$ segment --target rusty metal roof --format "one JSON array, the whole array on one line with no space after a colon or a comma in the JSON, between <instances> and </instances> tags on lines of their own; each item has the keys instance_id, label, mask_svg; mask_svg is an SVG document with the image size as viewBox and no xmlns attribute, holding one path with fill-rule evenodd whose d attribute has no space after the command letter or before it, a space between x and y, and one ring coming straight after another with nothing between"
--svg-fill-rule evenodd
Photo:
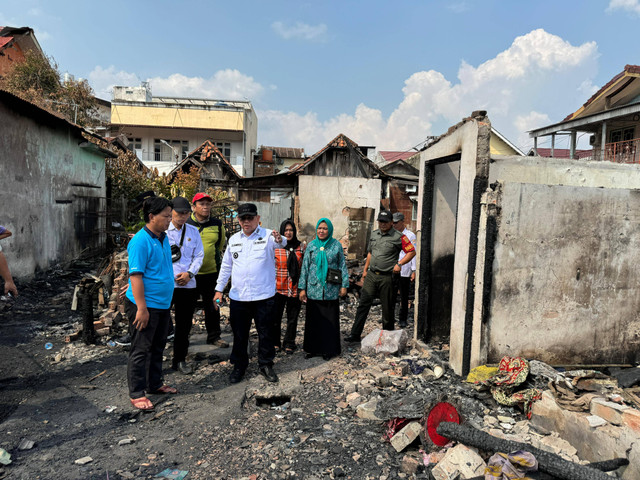
<instances>
[{"instance_id":1,"label":"rusty metal roof","mask_svg":"<svg viewBox=\"0 0 640 480\"><path fill-rule=\"evenodd\" d=\"M265 146L261 146L261 150L270 150L274 152L279 158L305 159L304 148L285 147Z\"/></svg>"},{"instance_id":2,"label":"rusty metal roof","mask_svg":"<svg viewBox=\"0 0 640 480\"><path fill-rule=\"evenodd\" d=\"M0 37L0 49L4 48L5 46L14 40L14 37L12 36L9 36L5 37Z\"/></svg>"}]
</instances>

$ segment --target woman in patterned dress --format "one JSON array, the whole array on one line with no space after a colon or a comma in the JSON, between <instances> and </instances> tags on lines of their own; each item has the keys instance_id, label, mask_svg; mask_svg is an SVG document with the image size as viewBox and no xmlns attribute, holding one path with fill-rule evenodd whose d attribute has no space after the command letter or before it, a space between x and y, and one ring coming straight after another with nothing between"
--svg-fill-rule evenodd
<instances>
[{"instance_id":1,"label":"woman in patterned dress","mask_svg":"<svg viewBox=\"0 0 640 480\"><path fill-rule=\"evenodd\" d=\"M280 234L288 240L285 248L275 250L276 268L276 292L274 306L274 316L270 334L277 352L283 346L286 354L292 354L296 348L295 340L297 331L298 318L302 303L298 297L298 283L304 250L304 246L297 238L297 232L293 220L287 219L280 225ZM282 317L286 306L287 314L287 323L285 335L281 346L281 331Z\"/></svg>"},{"instance_id":2,"label":"woman in patterned dress","mask_svg":"<svg viewBox=\"0 0 640 480\"><path fill-rule=\"evenodd\" d=\"M304 256L298 287L300 300L306 304L306 314L303 348L308 358L321 355L326 360L341 354L340 336L339 305L338 296L345 297L349 281L345 258L342 246L338 241L333 238L333 226L330 220L322 217L318 222L316 228L316 237L308 246ZM327 282L327 273L329 269L335 269L341 272L341 284Z\"/></svg>"}]
</instances>

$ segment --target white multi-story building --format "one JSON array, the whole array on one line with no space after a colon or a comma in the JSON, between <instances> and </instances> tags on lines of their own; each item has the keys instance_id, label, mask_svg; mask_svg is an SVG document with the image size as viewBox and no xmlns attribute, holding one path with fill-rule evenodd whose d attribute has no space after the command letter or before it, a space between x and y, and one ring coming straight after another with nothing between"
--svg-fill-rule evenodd
<instances>
[{"instance_id":1,"label":"white multi-story building","mask_svg":"<svg viewBox=\"0 0 640 480\"><path fill-rule=\"evenodd\" d=\"M124 134L128 138L130 147L147 166L161 170L172 167L207 140L212 141L240 175L253 176L252 158L257 146L257 116L250 101L223 100L171 97L153 97L148 82L144 82L138 87L117 86L113 88L113 98L111 104L111 136Z\"/></svg>"}]
</instances>

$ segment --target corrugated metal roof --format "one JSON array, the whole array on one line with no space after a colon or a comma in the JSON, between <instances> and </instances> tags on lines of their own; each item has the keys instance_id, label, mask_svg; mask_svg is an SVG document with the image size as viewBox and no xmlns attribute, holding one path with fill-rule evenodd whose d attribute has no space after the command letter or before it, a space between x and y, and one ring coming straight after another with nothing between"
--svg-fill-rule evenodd
<instances>
[{"instance_id":1,"label":"corrugated metal roof","mask_svg":"<svg viewBox=\"0 0 640 480\"><path fill-rule=\"evenodd\" d=\"M406 160L412 156L417 152L413 151L379 151L379 153L386 162L392 162L398 160Z\"/></svg>"},{"instance_id":2,"label":"corrugated metal roof","mask_svg":"<svg viewBox=\"0 0 640 480\"><path fill-rule=\"evenodd\" d=\"M285 158L304 159L304 148L286 147L265 146L261 146L261 150L270 150L274 152L277 156L281 158Z\"/></svg>"}]
</instances>

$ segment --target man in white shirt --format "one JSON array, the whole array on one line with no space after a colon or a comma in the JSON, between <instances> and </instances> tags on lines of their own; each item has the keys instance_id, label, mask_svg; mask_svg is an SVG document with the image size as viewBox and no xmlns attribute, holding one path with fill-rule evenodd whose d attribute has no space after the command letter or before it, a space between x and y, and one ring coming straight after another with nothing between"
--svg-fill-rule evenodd
<instances>
[{"instance_id":1,"label":"man in white shirt","mask_svg":"<svg viewBox=\"0 0 640 480\"><path fill-rule=\"evenodd\" d=\"M230 304L230 321L234 336L233 346L230 360L234 367L229 379L231 383L237 383L242 380L248 365L248 345L251 320L254 319L258 337L258 361L260 373L270 382L277 382L278 378L272 367L275 356L274 344L269 334L270 325L276 287L275 248L284 248L286 241L276 230L267 230L259 225L260 220L255 203L239 204L237 215L241 230L230 238L224 254L218 278L214 300L217 306L222 299L222 292L231 277Z\"/></svg>"},{"instance_id":2,"label":"man in white shirt","mask_svg":"<svg viewBox=\"0 0 640 480\"><path fill-rule=\"evenodd\" d=\"M399 327L403 329L407 327L408 308L409 294L415 280L416 270L416 258L415 255L411 261L401 266L401 269L397 287L399 287L400 293ZM404 214L400 212L393 213L393 224L394 228L406 236L417 250L416 241L417 236L406 227L404 221ZM395 305L398 288L394 288L394 298L393 305ZM403 250L399 255L399 262L403 259L406 254Z\"/></svg>"},{"instance_id":3,"label":"man in white shirt","mask_svg":"<svg viewBox=\"0 0 640 480\"><path fill-rule=\"evenodd\" d=\"M172 220L167 231L167 236L172 249L172 254L174 281L173 303L175 314L175 332L172 368L184 374L189 374L193 372L192 367L186 363L186 357L189 345L189 335L192 325L197 296L195 276L200 269L204 258L204 248L198 229L192 225L186 223L191 213L191 205L185 197L176 197L173 201Z\"/></svg>"}]
</instances>

